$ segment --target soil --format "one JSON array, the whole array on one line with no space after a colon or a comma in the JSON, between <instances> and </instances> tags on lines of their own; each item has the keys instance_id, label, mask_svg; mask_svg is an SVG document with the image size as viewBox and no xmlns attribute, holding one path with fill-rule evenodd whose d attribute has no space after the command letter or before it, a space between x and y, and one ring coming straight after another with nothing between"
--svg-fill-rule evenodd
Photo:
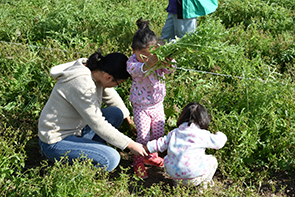
<instances>
[{"instance_id":1,"label":"soil","mask_svg":"<svg viewBox=\"0 0 295 197\"><path fill-rule=\"evenodd\" d=\"M277 172L273 178L277 183L274 189L271 182L267 183L258 188L260 196L267 197L282 196L289 197L295 197L295 182L293 178L285 172ZM173 180L169 176L164 170L165 169L157 167L151 166L146 166L146 168L149 178L145 179L141 183L144 188L150 188L153 184L162 182L164 185L168 185L173 187ZM131 152L126 152L122 151L120 152L121 158L120 165L125 168L129 167L128 174L133 175L134 171L133 170L133 156ZM216 182L221 183L222 187L226 189L235 183L233 181L229 180L223 178L221 173L217 170L213 179ZM120 171L118 167L112 175L112 176L117 177ZM165 153L159 153L159 156L163 157L167 154ZM283 190L282 192L282 188L284 188Z\"/></svg>"},{"instance_id":2,"label":"soil","mask_svg":"<svg viewBox=\"0 0 295 197\"><path fill-rule=\"evenodd\" d=\"M260 196L267 197L283 196L286 197L295 197L295 182L293 177L286 172L278 172L272 177L272 181L275 181L275 188L270 181L266 183L256 190L259 191ZM152 185L160 183L173 187L173 181L166 172L162 168L151 166L146 166L146 168L149 178L139 182L138 186L145 188L150 188ZM33 168L39 165L42 160L47 159L40 155L38 141L35 139L28 142L27 153L28 158L26 162L26 168ZM121 156L121 160L119 164L121 166L125 169L128 169L126 173L132 177L134 173L133 164L133 155L129 150L119 151ZM222 189L226 189L232 185L234 185L233 181L223 178L221 173L217 170L214 176L214 181L221 185ZM122 171L118 166L110 175L110 179L116 179ZM166 152L162 153L159 153L159 156L164 157L166 154ZM134 190L134 188L130 188L131 194Z\"/></svg>"}]
</instances>

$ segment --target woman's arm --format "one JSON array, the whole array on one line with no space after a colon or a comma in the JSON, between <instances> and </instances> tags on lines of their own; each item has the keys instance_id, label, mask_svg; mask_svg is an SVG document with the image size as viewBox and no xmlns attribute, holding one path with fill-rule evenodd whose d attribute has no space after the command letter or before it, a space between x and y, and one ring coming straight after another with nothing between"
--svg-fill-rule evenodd
<instances>
[{"instance_id":1,"label":"woman's arm","mask_svg":"<svg viewBox=\"0 0 295 197\"><path fill-rule=\"evenodd\" d=\"M91 129L103 139L109 143L123 150L126 148L132 139L125 135L119 131L108 122L103 116L100 107L100 101L96 89L93 85L89 85L92 79L86 76L84 77L79 77L71 81L73 82L68 84L64 88L66 92L70 92L72 94L68 96L68 101L79 114L82 120L83 120L88 124ZM119 96L116 97L120 100L122 100ZM130 114L126 107L128 113L126 117ZM122 102L122 106L125 106L123 102ZM111 94L107 96L111 97L111 95ZM110 97L110 101L112 100ZM85 122L81 122L82 124Z\"/></svg>"},{"instance_id":2,"label":"woman's arm","mask_svg":"<svg viewBox=\"0 0 295 197\"><path fill-rule=\"evenodd\" d=\"M103 90L102 101L108 106L113 106L117 107L122 111L124 118L126 118L130 115L129 111L124 102L118 93L114 88L106 88Z\"/></svg>"}]
</instances>

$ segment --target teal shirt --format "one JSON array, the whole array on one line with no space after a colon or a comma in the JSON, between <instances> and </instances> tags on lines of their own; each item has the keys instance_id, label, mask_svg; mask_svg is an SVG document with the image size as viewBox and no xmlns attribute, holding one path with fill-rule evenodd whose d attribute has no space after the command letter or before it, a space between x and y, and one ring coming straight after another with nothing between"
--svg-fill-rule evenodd
<instances>
[{"instance_id":1,"label":"teal shirt","mask_svg":"<svg viewBox=\"0 0 295 197\"><path fill-rule=\"evenodd\" d=\"M218 5L218 1L216 0L180 0L178 1L177 2L177 12L178 18L183 19L193 18L202 16L207 15L213 12L217 9Z\"/></svg>"}]
</instances>

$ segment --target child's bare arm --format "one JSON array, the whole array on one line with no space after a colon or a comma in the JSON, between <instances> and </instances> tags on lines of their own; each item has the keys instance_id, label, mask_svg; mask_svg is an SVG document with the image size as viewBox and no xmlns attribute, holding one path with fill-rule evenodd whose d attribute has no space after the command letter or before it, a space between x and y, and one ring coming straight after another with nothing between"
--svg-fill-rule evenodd
<instances>
[{"instance_id":1,"label":"child's bare arm","mask_svg":"<svg viewBox=\"0 0 295 197\"><path fill-rule=\"evenodd\" d=\"M158 61L158 59L156 55L153 55L149 57L148 60L143 67L143 71L145 71L149 69L154 67Z\"/></svg>"}]
</instances>

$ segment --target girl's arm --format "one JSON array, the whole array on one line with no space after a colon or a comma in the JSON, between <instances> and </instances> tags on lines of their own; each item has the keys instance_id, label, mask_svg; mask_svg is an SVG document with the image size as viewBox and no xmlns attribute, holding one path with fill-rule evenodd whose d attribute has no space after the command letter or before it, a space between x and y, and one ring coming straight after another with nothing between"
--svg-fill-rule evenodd
<instances>
[{"instance_id":1,"label":"girl's arm","mask_svg":"<svg viewBox=\"0 0 295 197\"><path fill-rule=\"evenodd\" d=\"M134 54L132 55L131 55L127 62L127 71L131 76L132 78L143 77L144 77L145 72L144 72L142 67L144 66L144 63L139 62L136 58L136 55Z\"/></svg>"},{"instance_id":2,"label":"girl's arm","mask_svg":"<svg viewBox=\"0 0 295 197\"><path fill-rule=\"evenodd\" d=\"M162 71L163 72L166 74L170 74L174 72L176 70L175 67L176 67L175 64L171 64L173 63L177 63L176 62L174 59L170 58L166 58L166 61L163 61L161 62L163 66Z\"/></svg>"},{"instance_id":3,"label":"girl's arm","mask_svg":"<svg viewBox=\"0 0 295 197\"><path fill-rule=\"evenodd\" d=\"M127 71L131 76L132 78L143 77L145 73L142 68L144 65L144 63L138 62L127 61Z\"/></svg>"},{"instance_id":4,"label":"girl's arm","mask_svg":"<svg viewBox=\"0 0 295 197\"><path fill-rule=\"evenodd\" d=\"M227 140L227 138L225 134L219 131L214 134L210 133L209 135L209 139L206 141L208 141L207 144L207 148L218 149L222 148L225 144Z\"/></svg>"},{"instance_id":5,"label":"girl's arm","mask_svg":"<svg viewBox=\"0 0 295 197\"><path fill-rule=\"evenodd\" d=\"M154 67L158 61L158 59L156 55L153 55L149 57L147 62L143 65L142 69L144 70L142 71L146 71Z\"/></svg>"},{"instance_id":6,"label":"girl's arm","mask_svg":"<svg viewBox=\"0 0 295 197\"><path fill-rule=\"evenodd\" d=\"M167 150L169 144L170 138L171 140L172 131L168 133L169 134L163 137L161 137L155 140L149 141L146 146L147 146L147 148L150 153L159 152L165 152L163 151Z\"/></svg>"},{"instance_id":7,"label":"girl's arm","mask_svg":"<svg viewBox=\"0 0 295 197\"><path fill-rule=\"evenodd\" d=\"M128 59L127 64L127 72L133 77L131 78L138 77L144 77L148 70L154 67L158 61L158 59L156 55L153 55L149 57L145 63L139 62L136 58L135 54L134 54Z\"/></svg>"}]
</instances>

